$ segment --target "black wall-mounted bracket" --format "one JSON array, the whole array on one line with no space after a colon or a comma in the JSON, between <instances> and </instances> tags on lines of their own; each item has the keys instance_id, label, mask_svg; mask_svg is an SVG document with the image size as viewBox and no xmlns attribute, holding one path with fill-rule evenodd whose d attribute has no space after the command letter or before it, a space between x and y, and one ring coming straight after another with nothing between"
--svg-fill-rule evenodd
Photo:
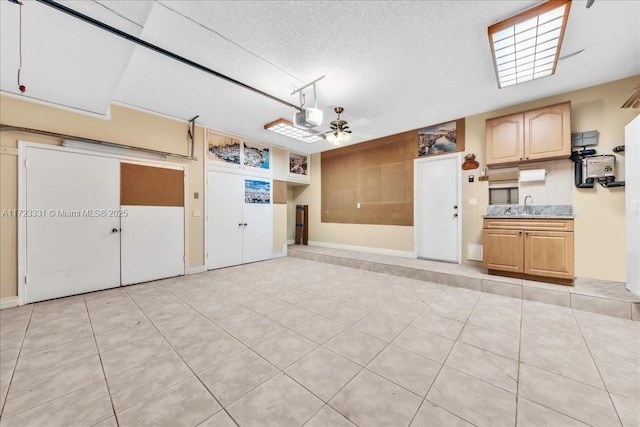
<instances>
[{"instance_id":1,"label":"black wall-mounted bracket","mask_svg":"<svg viewBox=\"0 0 640 427\"><path fill-rule=\"evenodd\" d=\"M198 115L197 115L188 121L190 125L189 124L188 134L190 141L191 146L190 147L190 154L192 158L194 155L194 148L195 128L195 120L200 116Z\"/></svg>"}]
</instances>

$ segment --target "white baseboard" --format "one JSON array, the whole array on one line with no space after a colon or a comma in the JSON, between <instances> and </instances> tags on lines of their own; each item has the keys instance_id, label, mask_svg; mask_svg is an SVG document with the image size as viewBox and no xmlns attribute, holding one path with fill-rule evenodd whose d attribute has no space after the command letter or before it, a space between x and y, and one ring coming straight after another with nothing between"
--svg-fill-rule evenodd
<instances>
[{"instance_id":1,"label":"white baseboard","mask_svg":"<svg viewBox=\"0 0 640 427\"><path fill-rule=\"evenodd\" d=\"M288 246L287 244L283 244L282 247L282 251L278 252L272 252L272 259L282 258L287 256L288 250Z\"/></svg>"},{"instance_id":2,"label":"white baseboard","mask_svg":"<svg viewBox=\"0 0 640 427\"><path fill-rule=\"evenodd\" d=\"M207 271L207 269L205 265L203 265L199 266L189 267L188 270L187 274L190 275L194 274L203 273Z\"/></svg>"},{"instance_id":3,"label":"white baseboard","mask_svg":"<svg viewBox=\"0 0 640 427\"><path fill-rule=\"evenodd\" d=\"M293 239L289 240L287 242L288 245L293 245L295 244L295 240Z\"/></svg>"},{"instance_id":4,"label":"white baseboard","mask_svg":"<svg viewBox=\"0 0 640 427\"><path fill-rule=\"evenodd\" d=\"M315 241L308 241L309 246L323 247L328 248L347 250L359 252L387 255L414 259L417 257L413 251L406 251L390 249L369 247L361 246L332 243Z\"/></svg>"},{"instance_id":5,"label":"white baseboard","mask_svg":"<svg viewBox=\"0 0 640 427\"><path fill-rule=\"evenodd\" d=\"M17 296L12 296L14 297L8 297L0 298L0 309L3 309L17 307L19 304L19 300Z\"/></svg>"}]
</instances>

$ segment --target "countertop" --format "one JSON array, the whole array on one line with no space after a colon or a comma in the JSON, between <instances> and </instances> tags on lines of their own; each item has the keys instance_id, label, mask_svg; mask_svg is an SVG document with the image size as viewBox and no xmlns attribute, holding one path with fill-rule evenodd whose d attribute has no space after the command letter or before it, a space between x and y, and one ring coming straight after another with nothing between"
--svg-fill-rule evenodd
<instances>
[{"instance_id":1,"label":"countertop","mask_svg":"<svg viewBox=\"0 0 640 427\"><path fill-rule=\"evenodd\" d=\"M497 219L568 219L573 220L575 217L575 215L563 215L555 214L557 215L549 214L504 214L500 215L494 214L489 215L483 215L482 218Z\"/></svg>"},{"instance_id":2,"label":"countertop","mask_svg":"<svg viewBox=\"0 0 640 427\"><path fill-rule=\"evenodd\" d=\"M532 205L525 207L521 205L502 205L500 206L487 206L487 214L482 218L519 219L575 219L571 205Z\"/></svg>"}]
</instances>

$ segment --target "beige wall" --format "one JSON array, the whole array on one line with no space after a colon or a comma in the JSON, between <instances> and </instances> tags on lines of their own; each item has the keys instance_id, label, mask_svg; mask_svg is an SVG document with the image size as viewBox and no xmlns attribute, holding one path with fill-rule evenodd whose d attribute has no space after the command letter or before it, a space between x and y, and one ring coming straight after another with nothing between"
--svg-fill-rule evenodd
<instances>
[{"instance_id":1,"label":"beige wall","mask_svg":"<svg viewBox=\"0 0 640 427\"><path fill-rule=\"evenodd\" d=\"M2 124L36 129L163 151L185 155L189 153L188 124L182 121L117 105L111 105L111 119L97 117L55 107L0 93L0 120ZM203 192L204 188L203 173L203 127L196 127L195 148L196 161L184 161L168 158L173 162L186 164L188 177L186 192L187 196L186 212L188 241L187 258L189 266L201 266L204 262L204 216L192 217L193 209L203 211ZM18 140L60 145L61 140L34 134L3 131L0 136L0 209L17 209L17 154L16 150ZM0 257L1 261L0 282L0 297L17 296L17 218L1 217L0 230ZM193 192L198 192L200 197L195 200Z\"/></svg>"},{"instance_id":2,"label":"beige wall","mask_svg":"<svg viewBox=\"0 0 640 427\"><path fill-rule=\"evenodd\" d=\"M484 167L485 119L566 101L572 101L571 118L573 132L599 130L599 143L596 148L599 154L612 154L612 148L624 143L624 126L637 114L637 110L623 110L619 107L630 95L638 83L640 76L537 100L466 118L465 141L465 154L473 153ZM625 245L624 188L608 189L597 186L592 189L577 189L572 185L571 196L576 216L575 224L576 276L621 281L626 280ZM310 241L413 252L413 227L321 223L320 218L320 155L312 155L312 184L304 188L293 188L294 204L310 204ZM466 182L469 175L479 176L479 170L463 171L462 197L463 233L463 263L480 265L467 259L467 243L482 243L482 218L488 204L488 186L486 181ZM545 162L547 168L567 179L573 179L566 166L569 160ZM616 177L624 180L624 155L618 154L616 158ZM538 199L535 204L545 204L544 189L537 188ZM550 179L545 183L546 191L553 192L552 184L554 180ZM469 206L469 199L477 199L477 205Z\"/></svg>"},{"instance_id":3,"label":"beige wall","mask_svg":"<svg viewBox=\"0 0 640 427\"><path fill-rule=\"evenodd\" d=\"M618 281L626 281L626 235L624 197L624 187L608 189L597 185L592 189L578 189L573 186L571 196L575 215L575 274L579 277ZM595 148L599 154L614 154L611 149L624 143L624 126L638 114L637 110L619 108L638 84L640 76L630 78L538 100L466 118L466 153L475 153L479 162L484 166L484 121L489 118L567 101L571 101L571 132L577 132L595 130L599 132L598 144ZM463 253L465 261L467 243L481 243L482 222L479 218L486 210L488 202L488 190L486 182L466 183L466 177L463 181ZM616 178L624 180L624 154L616 154ZM569 164L569 160L546 162L548 169L563 170L562 163ZM548 179L544 185L548 192L558 191L553 185L553 180ZM468 206L468 198L478 198L478 206ZM535 204L545 204L545 200L538 197ZM567 179L573 179L573 175L564 173ZM465 177L473 172L464 171Z\"/></svg>"},{"instance_id":4,"label":"beige wall","mask_svg":"<svg viewBox=\"0 0 640 427\"><path fill-rule=\"evenodd\" d=\"M273 208L273 230L272 253L277 256L286 253L285 248L287 244L287 229L288 225L287 210L287 205L283 204L272 204ZM273 179L282 181L286 180L287 169L286 158L286 150L278 147L272 147L271 158L271 165L273 173Z\"/></svg>"}]
</instances>

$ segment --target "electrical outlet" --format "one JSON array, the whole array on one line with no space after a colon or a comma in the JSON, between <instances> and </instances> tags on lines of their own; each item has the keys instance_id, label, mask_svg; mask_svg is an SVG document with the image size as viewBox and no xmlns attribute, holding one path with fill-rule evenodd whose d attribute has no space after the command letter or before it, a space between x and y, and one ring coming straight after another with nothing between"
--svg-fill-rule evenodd
<instances>
[{"instance_id":1,"label":"electrical outlet","mask_svg":"<svg viewBox=\"0 0 640 427\"><path fill-rule=\"evenodd\" d=\"M193 216L196 217L200 217L201 215L201 214L200 210L196 209L194 209L193 212Z\"/></svg>"},{"instance_id":2,"label":"electrical outlet","mask_svg":"<svg viewBox=\"0 0 640 427\"><path fill-rule=\"evenodd\" d=\"M361 207L361 203L358 202L356 207L358 208L356 209L360 209Z\"/></svg>"},{"instance_id":3,"label":"electrical outlet","mask_svg":"<svg viewBox=\"0 0 640 427\"><path fill-rule=\"evenodd\" d=\"M470 198L468 202L469 205L472 206L477 205L477 199L474 198Z\"/></svg>"}]
</instances>

